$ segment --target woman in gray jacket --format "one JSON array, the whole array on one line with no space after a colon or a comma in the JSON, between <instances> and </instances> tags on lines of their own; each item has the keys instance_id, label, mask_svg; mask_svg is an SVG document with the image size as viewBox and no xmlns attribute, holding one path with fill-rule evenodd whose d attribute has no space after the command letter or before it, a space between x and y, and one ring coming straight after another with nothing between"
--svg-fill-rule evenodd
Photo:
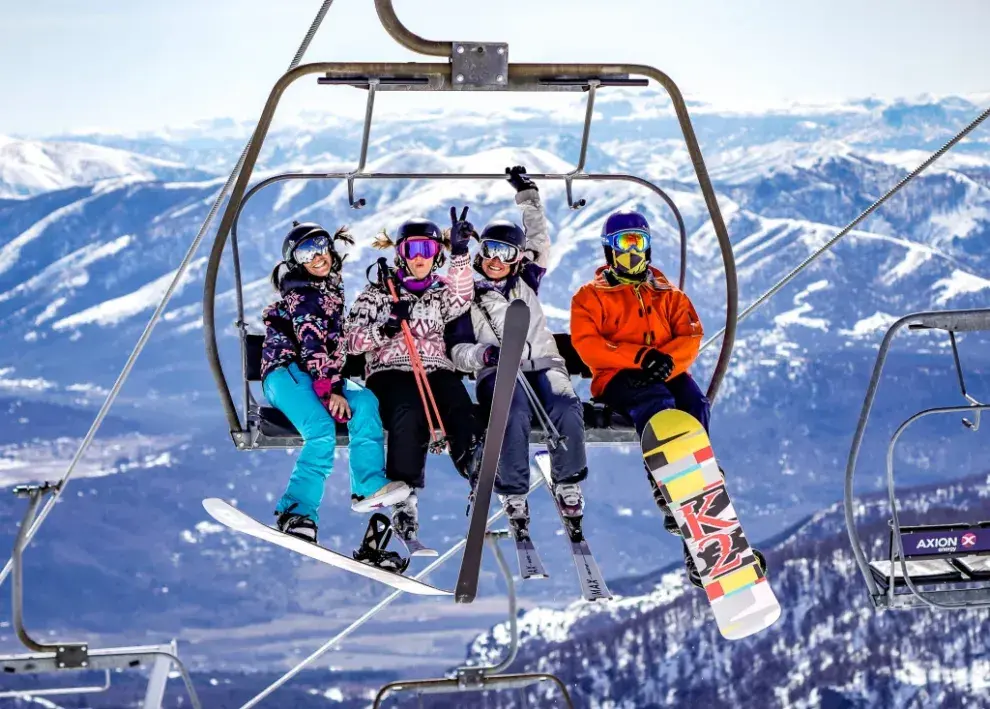
<instances>
[{"instance_id":1,"label":"woman in gray jacket","mask_svg":"<svg viewBox=\"0 0 990 709\"><path fill-rule=\"evenodd\" d=\"M530 324L521 369L566 444L550 451L555 495L564 514L578 523L584 504L579 483L587 477L583 404L576 395L537 295L549 262L550 244L548 225L537 188L522 165L506 169L508 182L517 190L516 202L522 209L523 228L504 220L491 221L479 237L481 248L474 261L475 293L471 309L448 327L447 342L456 368L476 375L478 401L485 410L490 410L505 315L510 301L522 298L530 308ZM516 538L528 538L529 441L533 414L525 391L518 385L514 391L508 426L501 451L496 488Z\"/></svg>"}]
</instances>

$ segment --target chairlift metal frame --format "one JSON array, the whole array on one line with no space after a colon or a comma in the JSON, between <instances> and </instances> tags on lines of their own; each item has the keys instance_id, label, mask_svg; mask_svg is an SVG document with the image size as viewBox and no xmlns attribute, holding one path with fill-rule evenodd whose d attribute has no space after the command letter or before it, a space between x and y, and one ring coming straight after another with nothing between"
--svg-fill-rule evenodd
<instances>
[{"instance_id":1,"label":"chairlift metal frame","mask_svg":"<svg viewBox=\"0 0 990 709\"><path fill-rule=\"evenodd\" d=\"M249 426L250 391L246 383L244 421L238 413L220 359L216 328L216 283L227 239L231 238L243 366L246 327L243 316L243 298L239 257L236 245L236 223L246 201L266 185L289 179L346 179L350 206L361 209L367 202L355 194L355 181L371 179L481 179L504 180L504 174L410 173L365 173L375 95L382 91L494 91L537 92L588 91L579 162L573 171L561 174L533 174L537 180L564 180L570 208L581 209L586 200L574 198L572 184L577 180L634 182L654 191L673 209L681 232L681 286L686 278L686 237L681 217L669 197L656 185L632 175L589 174L584 171L596 93L601 86L644 86L651 78L667 91L679 121L721 251L726 281L726 321L721 350L708 387L708 399L714 401L728 365L735 337L738 295L734 257L725 225L682 95L671 78L651 66L628 64L509 64L508 47L505 43L437 42L423 39L406 29L395 15L391 0L375 0L381 24L399 44L418 53L446 58L448 63L314 63L302 65L284 74L274 85L252 137L220 223L206 269L204 292L204 334L207 356L233 440L240 449L252 449L259 436ZM309 75L320 75L319 83L357 87L368 91L360 154L356 170L337 173L287 173L271 177L249 189L249 182L281 96L291 84ZM597 437L600 442L610 442L608 433Z\"/></svg>"},{"instance_id":2,"label":"chairlift metal frame","mask_svg":"<svg viewBox=\"0 0 990 709\"><path fill-rule=\"evenodd\" d=\"M25 628L23 612L23 570L22 555L27 542L28 531L34 522L38 505L42 498L57 491L58 486L46 482L40 485L20 485L13 489L14 495L28 498L28 505L16 536L12 553L12 617L15 633L23 645L32 652L25 654L0 656L0 673L9 674L73 670L103 670L106 674L104 684L34 690L12 690L0 694L0 698L97 693L107 691L111 685L110 670L137 669L153 659L151 674L142 709L158 709L161 705L169 672L173 663L179 669L194 709L200 709L200 703L190 677L183 664L179 659L174 641L168 645L128 647L92 650L86 642L61 642L46 644L35 640Z\"/></svg>"},{"instance_id":3,"label":"chairlift metal frame","mask_svg":"<svg viewBox=\"0 0 990 709\"><path fill-rule=\"evenodd\" d=\"M377 694L373 703L373 709L381 709L387 696L399 692L414 692L419 696L426 695L513 689L524 690L540 683L550 682L559 689L567 709L575 708L565 684L555 675L547 673L505 673L517 656L519 644L516 595L512 572L498 544L498 540L511 538L507 529L487 532L486 538L494 553L498 565L506 584L508 600L508 620L510 639L505 657L493 666L469 666L457 668L445 678L398 681L384 685Z\"/></svg>"},{"instance_id":4,"label":"chairlift metal frame","mask_svg":"<svg viewBox=\"0 0 990 709\"><path fill-rule=\"evenodd\" d=\"M855 560L864 578L872 604L879 609L914 609L918 608L965 609L990 607L990 586L920 590L918 584L950 583L954 585L977 583L984 580L968 574L952 560L965 554L932 554L925 557L949 558L949 566L958 573L953 580L939 582L911 578L908 565L912 554L906 554L902 543L903 535L931 530L935 532L948 525L937 525L902 527L898 512L894 471L894 452L897 443L905 431L919 420L928 416L973 413L973 421L963 417L962 422L966 428L974 432L978 430L982 411L990 409L990 405L981 403L967 392L956 340L956 332L990 332L990 309L917 312L903 317L891 325L882 340L852 444L846 468L844 496L845 521ZM882 589L876 578L885 576L881 568L868 561L855 522L854 475L868 420L878 388L884 365L894 338L899 331L906 328L911 331L942 330L949 334L961 392L968 404L926 409L906 419L893 434L887 448L886 463L887 494L891 510L891 547L885 582ZM897 593L899 587L908 588L908 593ZM900 578L896 576L896 569L902 573Z\"/></svg>"}]
</instances>

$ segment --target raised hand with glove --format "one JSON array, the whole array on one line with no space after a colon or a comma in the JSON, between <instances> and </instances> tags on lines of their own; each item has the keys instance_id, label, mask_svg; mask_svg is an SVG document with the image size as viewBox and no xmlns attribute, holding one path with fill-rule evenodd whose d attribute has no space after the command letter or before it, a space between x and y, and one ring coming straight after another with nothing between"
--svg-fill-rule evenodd
<instances>
[{"instance_id":1,"label":"raised hand with glove","mask_svg":"<svg viewBox=\"0 0 990 709\"><path fill-rule=\"evenodd\" d=\"M519 165L505 168L507 179L510 184L518 193L526 190L533 189L538 191L538 187L528 175L525 166Z\"/></svg>"},{"instance_id":2,"label":"raised hand with glove","mask_svg":"<svg viewBox=\"0 0 990 709\"><path fill-rule=\"evenodd\" d=\"M477 233L472 223L466 220L469 207L465 205L458 219L456 207L450 207L450 215L452 224L450 232L450 249L453 256L468 254L468 246L470 238L474 237L477 238Z\"/></svg>"}]
</instances>

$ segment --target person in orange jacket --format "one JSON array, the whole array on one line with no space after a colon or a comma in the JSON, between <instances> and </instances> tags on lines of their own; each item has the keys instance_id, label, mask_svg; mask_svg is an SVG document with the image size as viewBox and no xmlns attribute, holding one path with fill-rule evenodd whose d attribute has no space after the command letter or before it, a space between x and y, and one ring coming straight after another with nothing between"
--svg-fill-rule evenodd
<instances>
[{"instance_id":1,"label":"person in orange jacket","mask_svg":"<svg viewBox=\"0 0 990 709\"><path fill-rule=\"evenodd\" d=\"M650 418L660 411L676 408L691 414L708 430L711 405L688 371L698 354L703 332L699 317L688 296L669 283L661 271L651 266L650 228L646 219L638 212L620 211L609 216L604 224L601 237L607 265L598 269L593 281L581 287L573 297L571 305L571 339L577 352L593 374L591 395L630 418L641 436Z\"/></svg>"}]
</instances>

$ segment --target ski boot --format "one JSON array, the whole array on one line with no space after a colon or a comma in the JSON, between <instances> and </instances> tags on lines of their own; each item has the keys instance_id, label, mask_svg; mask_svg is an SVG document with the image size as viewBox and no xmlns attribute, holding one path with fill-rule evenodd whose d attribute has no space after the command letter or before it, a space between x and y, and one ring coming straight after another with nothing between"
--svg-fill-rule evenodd
<instances>
[{"instance_id":1,"label":"ski boot","mask_svg":"<svg viewBox=\"0 0 990 709\"><path fill-rule=\"evenodd\" d=\"M351 494L351 505L353 512L364 513L394 505L404 500L409 496L411 489L405 482L391 481L371 495L365 497Z\"/></svg>"},{"instance_id":2,"label":"ski boot","mask_svg":"<svg viewBox=\"0 0 990 709\"><path fill-rule=\"evenodd\" d=\"M298 503L294 503L285 510L281 512L276 511L276 528L281 532L298 538L311 543L317 543L318 528L316 523L308 516L295 513L292 511L297 507Z\"/></svg>"},{"instance_id":3,"label":"ski boot","mask_svg":"<svg viewBox=\"0 0 990 709\"><path fill-rule=\"evenodd\" d=\"M659 487L648 468L647 469L647 478L650 484L654 500L657 506L660 510L664 518L663 524L665 531L676 536L682 536L681 531L670 509L665 500Z\"/></svg>"},{"instance_id":4,"label":"ski boot","mask_svg":"<svg viewBox=\"0 0 990 709\"><path fill-rule=\"evenodd\" d=\"M518 541L530 541L529 525L530 517L527 498L527 494L498 494L514 539Z\"/></svg>"},{"instance_id":5,"label":"ski boot","mask_svg":"<svg viewBox=\"0 0 990 709\"><path fill-rule=\"evenodd\" d=\"M386 549L393 533L391 525L387 517L380 513L374 513L370 519L361 546L351 554L354 559L366 564L394 573L402 574L409 566L409 559L401 557L398 553Z\"/></svg>"},{"instance_id":6,"label":"ski boot","mask_svg":"<svg viewBox=\"0 0 990 709\"><path fill-rule=\"evenodd\" d=\"M584 507L584 500L582 491L578 483L556 483L553 487L553 493L561 514L567 534L571 542L578 543L583 540L582 526Z\"/></svg>"},{"instance_id":7,"label":"ski boot","mask_svg":"<svg viewBox=\"0 0 990 709\"><path fill-rule=\"evenodd\" d=\"M418 499L414 488L405 500L394 505L392 509L391 520L393 528L411 556L437 556L439 552L422 544L418 538Z\"/></svg>"}]
</instances>

